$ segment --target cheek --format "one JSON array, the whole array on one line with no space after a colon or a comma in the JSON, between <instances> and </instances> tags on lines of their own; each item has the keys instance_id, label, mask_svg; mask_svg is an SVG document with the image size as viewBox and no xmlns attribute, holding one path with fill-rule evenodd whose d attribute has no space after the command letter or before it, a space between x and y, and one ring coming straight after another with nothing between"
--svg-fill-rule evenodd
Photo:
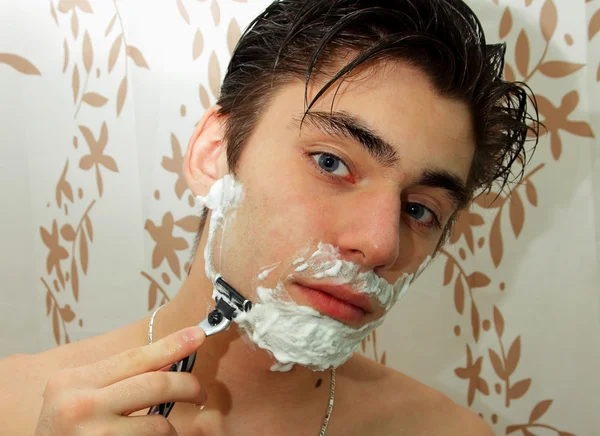
<instances>
[{"instance_id":1,"label":"cheek","mask_svg":"<svg viewBox=\"0 0 600 436\"><path fill-rule=\"evenodd\" d=\"M292 184L290 180L281 180L281 176L274 180L263 176L258 180L245 180L245 199L237 210L235 219L230 221L223 246L223 264L220 271L232 285L245 289L257 284L268 287L273 287L281 276L291 272L291 262L296 259L298 252L310 245L312 249L323 237L322 229L327 228L327 216L310 192L306 184ZM282 263L262 282L258 283L257 278L262 268L278 263Z\"/></svg>"},{"instance_id":2,"label":"cheek","mask_svg":"<svg viewBox=\"0 0 600 436\"><path fill-rule=\"evenodd\" d=\"M398 261L390 270L378 273L390 283L395 283L397 279L405 273L415 273L426 259L428 256L432 256L437 245L437 239L433 241L424 242L424 240L413 231L403 225L400 230L399 244L400 244Z\"/></svg>"}]
</instances>

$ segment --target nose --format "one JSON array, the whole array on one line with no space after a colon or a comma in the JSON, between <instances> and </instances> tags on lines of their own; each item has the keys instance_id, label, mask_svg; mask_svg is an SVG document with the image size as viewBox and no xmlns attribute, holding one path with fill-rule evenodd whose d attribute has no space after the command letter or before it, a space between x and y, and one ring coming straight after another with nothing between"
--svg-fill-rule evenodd
<instances>
[{"instance_id":1,"label":"nose","mask_svg":"<svg viewBox=\"0 0 600 436\"><path fill-rule=\"evenodd\" d=\"M344 259L373 269L391 267L397 262L400 252L400 225L401 203L399 194L395 190L375 192L372 190L358 194L351 201L349 208L343 207L339 209L342 213L337 216L337 223L335 223L337 244Z\"/></svg>"}]
</instances>

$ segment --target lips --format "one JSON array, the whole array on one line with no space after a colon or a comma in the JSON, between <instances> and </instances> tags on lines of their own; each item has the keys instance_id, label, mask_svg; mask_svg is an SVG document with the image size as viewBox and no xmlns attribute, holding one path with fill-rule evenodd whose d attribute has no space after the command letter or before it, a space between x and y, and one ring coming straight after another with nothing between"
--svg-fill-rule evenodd
<instances>
[{"instance_id":1,"label":"lips","mask_svg":"<svg viewBox=\"0 0 600 436\"><path fill-rule=\"evenodd\" d=\"M338 320L353 323L357 323L364 319L366 314L372 313L373 309L370 298L365 294L358 294L350 288L345 286L304 283L297 282L296 284L302 292L310 304L317 310Z\"/></svg>"}]
</instances>

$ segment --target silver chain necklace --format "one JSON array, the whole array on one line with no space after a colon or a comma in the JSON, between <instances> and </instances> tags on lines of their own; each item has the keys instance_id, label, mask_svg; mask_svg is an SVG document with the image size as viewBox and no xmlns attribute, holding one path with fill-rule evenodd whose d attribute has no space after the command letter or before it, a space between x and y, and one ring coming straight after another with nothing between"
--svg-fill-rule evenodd
<instances>
[{"instance_id":1,"label":"silver chain necklace","mask_svg":"<svg viewBox=\"0 0 600 436\"><path fill-rule=\"evenodd\" d=\"M329 400L326 414L320 431L319 436L324 436L326 432L334 405L335 391L336 376L335 367L330 370L331 377L330 380L330 385ZM153 341L153 326L155 317L158 312L165 305L161 305L152 313L149 321L148 332L148 341L151 345Z\"/></svg>"}]
</instances>

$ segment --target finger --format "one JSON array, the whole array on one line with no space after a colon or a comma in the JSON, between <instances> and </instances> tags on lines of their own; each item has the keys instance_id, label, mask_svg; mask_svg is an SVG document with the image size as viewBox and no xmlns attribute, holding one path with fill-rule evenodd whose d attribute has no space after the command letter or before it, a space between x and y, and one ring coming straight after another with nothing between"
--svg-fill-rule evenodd
<instances>
[{"instance_id":1,"label":"finger","mask_svg":"<svg viewBox=\"0 0 600 436\"><path fill-rule=\"evenodd\" d=\"M91 384L96 387L101 388L142 373L159 370L165 366L180 360L196 351L201 345L206 337L204 332L200 327L194 326L176 332L152 344L132 349L85 367L78 369L88 377L92 377Z\"/></svg>"},{"instance_id":2,"label":"finger","mask_svg":"<svg viewBox=\"0 0 600 436\"><path fill-rule=\"evenodd\" d=\"M164 372L157 371L134 376L99 390L101 403L106 404L110 413L124 415L156 405L168 402L184 402L202 405L206 400L206 393L195 376L188 373Z\"/></svg>"},{"instance_id":3,"label":"finger","mask_svg":"<svg viewBox=\"0 0 600 436\"><path fill-rule=\"evenodd\" d=\"M169 421L164 417L160 415L149 415L145 416L125 417L119 417L111 426L111 434L134 436L145 436L149 435L154 436L177 436L177 431ZM114 433L112 432L114 428Z\"/></svg>"}]
</instances>

